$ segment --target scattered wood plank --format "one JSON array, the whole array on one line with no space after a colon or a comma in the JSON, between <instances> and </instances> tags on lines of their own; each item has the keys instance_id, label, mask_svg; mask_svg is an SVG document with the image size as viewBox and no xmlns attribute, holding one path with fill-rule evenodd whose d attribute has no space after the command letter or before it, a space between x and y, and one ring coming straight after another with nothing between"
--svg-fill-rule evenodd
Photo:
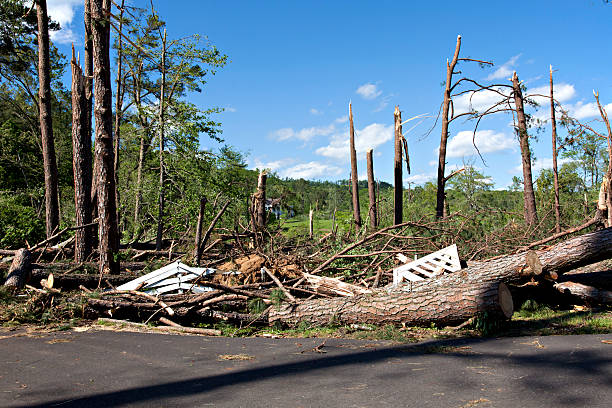
<instances>
[{"instance_id":1,"label":"scattered wood plank","mask_svg":"<svg viewBox=\"0 0 612 408\"><path fill-rule=\"evenodd\" d=\"M303 272L303 277L312 285L315 291L327 294L338 295L345 297L354 296L360 294L368 294L373 292L366 288L340 281L339 279L326 277L321 277Z\"/></svg>"}]
</instances>

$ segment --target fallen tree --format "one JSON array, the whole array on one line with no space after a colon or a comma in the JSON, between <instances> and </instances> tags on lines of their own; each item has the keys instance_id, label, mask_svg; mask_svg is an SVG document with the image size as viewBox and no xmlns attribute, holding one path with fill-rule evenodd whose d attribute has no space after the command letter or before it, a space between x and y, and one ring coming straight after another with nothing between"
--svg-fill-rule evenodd
<instances>
[{"instance_id":1,"label":"fallen tree","mask_svg":"<svg viewBox=\"0 0 612 408\"><path fill-rule=\"evenodd\" d=\"M433 323L444 325L464 321L478 313L486 312L492 315L510 317L512 313L512 297L504 283L517 283L538 277L553 278L566 271L612 257L612 227L570 239L544 250L524 252L483 261L454 273L445 274L437 278L398 286L393 290L379 289L370 294L327 300L315 299L305 301L297 305L284 304L271 310L269 316L270 323L277 321L292 325L302 322L325 324L332 322L343 324L363 323L420 325Z\"/></svg>"}]
</instances>

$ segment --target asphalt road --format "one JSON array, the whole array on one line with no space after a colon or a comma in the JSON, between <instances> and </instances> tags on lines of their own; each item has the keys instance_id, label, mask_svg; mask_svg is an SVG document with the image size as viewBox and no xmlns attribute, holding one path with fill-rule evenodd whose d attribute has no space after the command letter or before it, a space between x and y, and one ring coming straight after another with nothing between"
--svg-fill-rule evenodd
<instances>
[{"instance_id":1,"label":"asphalt road","mask_svg":"<svg viewBox=\"0 0 612 408\"><path fill-rule=\"evenodd\" d=\"M530 337L449 341L431 341L414 345L393 346L383 342L330 339L219 338L105 331L63 332L23 336L23 332L10 332L3 330L0 334L0 405L13 407L60 406L108 407L115 406L136 406L191 407L210 406L233 407L478 407L611 407L612 400L612 335Z\"/></svg>"}]
</instances>

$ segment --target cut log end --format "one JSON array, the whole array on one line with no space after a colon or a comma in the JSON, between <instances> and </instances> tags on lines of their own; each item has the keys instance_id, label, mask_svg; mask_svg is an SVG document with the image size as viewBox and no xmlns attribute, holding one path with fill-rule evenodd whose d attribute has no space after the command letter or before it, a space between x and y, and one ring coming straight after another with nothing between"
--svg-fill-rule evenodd
<instances>
[{"instance_id":1,"label":"cut log end","mask_svg":"<svg viewBox=\"0 0 612 408\"><path fill-rule=\"evenodd\" d=\"M512 317L514 310L514 306L512 296L510 291L507 285L503 283L499 284L498 292L499 304L502 312L505 317L509 319Z\"/></svg>"},{"instance_id":2,"label":"cut log end","mask_svg":"<svg viewBox=\"0 0 612 408\"><path fill-rule=\"evenodd\" d=\"M4 286L18 288L23 288L29 280L31 276L31 253L28 249L22 248L16 252L13 260Z\"/></svg>"}]
</instances>

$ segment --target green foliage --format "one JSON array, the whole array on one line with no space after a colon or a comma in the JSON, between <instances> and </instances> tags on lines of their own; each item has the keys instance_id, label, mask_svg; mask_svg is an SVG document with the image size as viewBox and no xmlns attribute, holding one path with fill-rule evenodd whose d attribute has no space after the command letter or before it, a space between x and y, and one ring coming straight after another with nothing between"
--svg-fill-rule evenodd
<instances>
[{"instance_id":1,"label":"green foliage","mask_svg":"<svg viewBox=\"0 0 612 408\"><path fill-rule=\"evenodd\" d=\"M264 299L258 298L253 298L248 301L248 305L247 306L249 313L256 315L263 313L266 310L267 306L263 300Z\"/></svg>"},{"instance_id":2,"label":"green foliage","mask_svg":"<svg viewBox=\"0 0 612 408\"><path fill-rule=\"evenodd\" d=\"M0 247L5 248L17 248L24 247L27 241L31 243L38 242L44 238L45 234L45 226L44 221L40 220L32 207L26 205L17 197L8 197L4 198L0 197Z\"/></svg>"}]
</instances>

